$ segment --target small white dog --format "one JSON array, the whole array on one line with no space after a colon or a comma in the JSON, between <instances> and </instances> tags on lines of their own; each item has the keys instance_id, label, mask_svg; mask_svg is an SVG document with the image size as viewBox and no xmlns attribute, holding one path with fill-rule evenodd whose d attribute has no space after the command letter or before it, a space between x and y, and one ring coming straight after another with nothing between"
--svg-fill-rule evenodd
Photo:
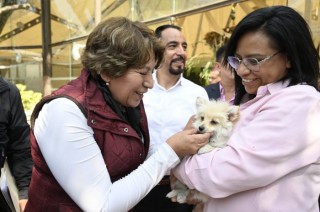
<instances>
[{"instance_id":1,"label":"small white dog","mask_svg":"<svg viewBox=\"0 0 320 212\"><path fill-rule=\"evenodd\" d=\"M226 102L213 100L208 101L208 100L198 97L196 101L197 112L194 119L193 125L198 131L200 133L211 132L214 134L210 139L208 144L199 149L198 154L203 154L211 151L215 148L221 148L225 146L230 136L232 130L235 123L238 119L239 115L239 106L234 106L230 105ZM166 195L169 198L177 197L177 202L181 203L185 203L189 190L186 185L177 180L173 185L173 190ZM193 196L193 198L204 202L208 201L208 196L198 191L196 191Z\"/></svg>"}]
</instances>

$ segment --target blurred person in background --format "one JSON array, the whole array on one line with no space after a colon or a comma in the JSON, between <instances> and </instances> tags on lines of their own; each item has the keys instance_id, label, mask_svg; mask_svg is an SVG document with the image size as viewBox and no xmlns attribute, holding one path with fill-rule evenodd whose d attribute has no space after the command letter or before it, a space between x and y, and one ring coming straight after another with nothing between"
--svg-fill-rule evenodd
<instances>
[{"instance_id":1,"label":"blurred person in background","mask_svg":"<svg viewBox=\"0 0 320 212\"><path fill-rule=\"evenodd\" d=\"M219 48L218 49L216 53L216 60L219 68L220 76L221 80L218 82L204 87L208 94L210 100L211 99L220 100L230 102L228 103L233 104L235 94L235 90L234 73L231 69L229 65L230 64L224 64L223 59L225 55L225 52L227 45L226 43Z\"/></svg>"},{"instance_id":2,"label":"blurred person in background","mask_svg":"<svg viewBox=\"0 0 320 212\"><path fill-rule=\"evenodd\" d=\"M27 202L28 196L28 191L33 164L30 145L30 127L27 120L18 88L13 84L0 77L0 149L0 165L2 169L6 160L7 160L9 168L17 186L18 190L19 202L20 210L23 211Z\"/></svg>"},{"instance_id":3,"label":"blurred person in background","mask_svg":"<svg viewBox=\"0 0 320 212\"><path fill-rule=\"evenodd\" d=\"M213 84L217 83L221 80L220 73L220 65L219 63L215 63L214 68L210 71L209 76L209 84Z\"/></svg>"}]
</instances>

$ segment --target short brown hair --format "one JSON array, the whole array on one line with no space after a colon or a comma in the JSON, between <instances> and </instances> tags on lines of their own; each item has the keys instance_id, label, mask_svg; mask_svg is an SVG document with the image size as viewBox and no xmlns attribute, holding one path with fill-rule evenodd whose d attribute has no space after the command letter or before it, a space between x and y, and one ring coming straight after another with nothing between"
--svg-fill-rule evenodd
<instances>
[{"instance_id":1,"label":"short brown hair","mask_svg":"<svg viewBox=\"0 0 320 212\"><path fill-rule=\"evenodd\" d=\"M140 22L134 22L124 17L114 17L106 20L97 25L95 29L90 34L87 40L86 46L81 58L84 68L91 72L91 74L95 77L100 74L103 73L111 77L119 77L125 74L126 71L130 68L142 68L150 59L150 57L153 53L157 64L162 60L164 48L156 37L153 31L144 24Z\"/></svg>"}]
</instances>

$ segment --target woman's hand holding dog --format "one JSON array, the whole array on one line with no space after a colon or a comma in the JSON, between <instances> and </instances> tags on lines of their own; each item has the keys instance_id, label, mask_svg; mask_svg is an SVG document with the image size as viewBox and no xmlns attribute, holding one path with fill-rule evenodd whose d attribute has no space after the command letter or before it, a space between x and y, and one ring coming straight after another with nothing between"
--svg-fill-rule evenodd
<instances>
[{"instance_id":1,"label":"woman's hand holding dog","mask_svg":"<svg viewBox=\"0 0 320 212\"><path fill-rule=\"evenodd\" d=\"M197 130L193 128L194 129L189 129L181 131L170 137L167 141L167 142L180 158L182 158L187 155L196 154L200 148L208 143L209 139L212 135L211 133L197 134Z\"/></svg>"}]
</instances>

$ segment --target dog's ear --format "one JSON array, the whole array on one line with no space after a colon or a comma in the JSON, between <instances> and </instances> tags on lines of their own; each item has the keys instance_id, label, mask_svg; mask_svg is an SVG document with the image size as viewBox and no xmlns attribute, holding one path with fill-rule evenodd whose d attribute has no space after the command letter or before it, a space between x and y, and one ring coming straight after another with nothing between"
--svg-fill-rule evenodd
<instances>
[{"instance_id":1,"label":"dog's ear","mask_svg":"<svg viewBox=\"0 0 320 212\"><path fill-rule=\"evenodd\" d=\"M198 108L206 103L207 100L201 97L197 97L196 100L196 107Z\"/></svg>"},{"instance_id":2,"label":"dog's ear","mask_svg":"<svg viewBox=\"0 0 320 212\"><path fill-rule=\"evenodd\" d=\"M232 122L236 121L239 117L240 109L239 111L239 106L229 106L227 111L228 113L228 120Z\"/></svg>"}]
</instances>

